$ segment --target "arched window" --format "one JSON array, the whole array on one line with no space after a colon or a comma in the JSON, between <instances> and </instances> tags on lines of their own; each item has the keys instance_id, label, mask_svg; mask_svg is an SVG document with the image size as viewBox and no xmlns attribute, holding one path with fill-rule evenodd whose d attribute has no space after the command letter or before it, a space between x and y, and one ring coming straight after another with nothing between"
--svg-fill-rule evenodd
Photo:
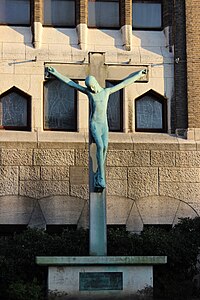
<instances>
[{"instance_id":1,"label":"arched window","mask_svg":"<svg viewBox=\"0 0 200 300\"><path fill-rule=\"evenodd\" d=\"M136 131L157 132L166 132L167 130L167 99L163 96L159 94L152 90L151 90L139 97L135 100L135 129Z\"/></svg>"},{"instance_id":2,"label":"arched window","mask_svg":"<svg viewBox=\"0 0 200 300\"><path fill-rule=\"evenodd\" d=\"M27 25L25 26L30 25L30 0L1 0L0 3L0 24L13 25L23 25L21 26Z\"/></svg>"},{"instance_id":3,"label":"arched window","mask_svg":"<svg viewBox=\"0 0 200 300\"><path fill-rule=\"evenodd\" d=\"M30 95L27 94L15 87L13 87L1 95L0 96L0 118L1 116L0 124L0 129L21 130L30 130L31 128L31 99Z\"/></svg>"},{"instance_id":4,"label":"arched window","mask_svg":"<svg viewBox=\"0 0 200 300\"><path fill-rule=\"evenodd\" d=\"M49 130L77 131L77 91L72 88L68 86L60 80L55 79L45 82L44 87L44 129Z\"/></svg>"}]
</instances>

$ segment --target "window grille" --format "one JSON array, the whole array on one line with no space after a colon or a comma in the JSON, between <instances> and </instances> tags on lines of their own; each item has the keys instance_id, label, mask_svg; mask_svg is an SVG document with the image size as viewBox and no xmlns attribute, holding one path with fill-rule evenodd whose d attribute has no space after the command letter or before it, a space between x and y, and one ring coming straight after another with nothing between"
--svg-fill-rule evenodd
<instances>
[{"instance_id":1,"label":"window grille","mask_svg":"<svg viewBox=\"0 0 200 300\"><path fill-rule=\"evenodd\" d=\"M153 91L150 91L136 99L135 104L135 120L136 124L135 125L136 131L162 132L166 132L167 130L167 126L166 122L167 118L167 112L166 101L165 97L162 96Z\"/></svg>"},{"instance_id":2,"label":"window grille","mask_svg":"<svg viewBox=\"0 0 200 300\"><path fill-rule=\"evenodd\" d=\"M120 90L114 93L109 96L108 106L107 110L108 120L109 131L118 132L122 132L123 130L123 90ZM106 87L111 87L117 84L119 82L110 81L106 81Z\"/></svg>"},{"instance_id":3,"label":"window grille","mask_svg":"<svg viewBox=\"0 0 200 300\"><path fill-rule=\"evenodd\" d=\"M14 87L9 90L1 95L0 98L0 129L21 130L30 130L31 118L31 97L18 89Z\"/></svg>"},{"instance_id":4,"label":"window grille","mask_svg":"<svg viewBox=\"0 0 200 300\"><path fill-rule=\"evenodd\" d=\"M73 131L77 131L77 93L75 90L59 80L55 79L56 80L50 80L45 83L44 88L44 129L49 130L56 130Z\"/></svg>"}]
</instances>

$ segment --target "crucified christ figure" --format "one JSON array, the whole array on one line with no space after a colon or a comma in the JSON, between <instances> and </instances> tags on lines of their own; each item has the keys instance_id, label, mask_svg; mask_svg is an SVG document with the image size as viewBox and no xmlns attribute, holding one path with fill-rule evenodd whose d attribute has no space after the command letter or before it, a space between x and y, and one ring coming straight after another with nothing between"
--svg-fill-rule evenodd
<instances>
[{"instance_id":1,"label":"crucified christ figure","mask_svg":"<svg viewBox=\"0 0 200 300\"><path fill-rule=\"evenodd\" d=\"M93 139L94 139L97 149L96 155L97 159L97 170L94 176L94 189L97 191L102 191L106 187L105 178L105 172L104 167L108 145L108 132L107 109L109 95L131 84L146 74L146 70L144 69L140 71L131 74L121 82L113 87L107 88L102 88L97 81L94 76L90 76L86 77L85 82L86 88L76 83L69 78L61 74L52 67L48 67L47 71L54 76L65 83L69 86L87 95L89 100L91 110L90 117L90 131Z\"/></svg>"}]
</instances>

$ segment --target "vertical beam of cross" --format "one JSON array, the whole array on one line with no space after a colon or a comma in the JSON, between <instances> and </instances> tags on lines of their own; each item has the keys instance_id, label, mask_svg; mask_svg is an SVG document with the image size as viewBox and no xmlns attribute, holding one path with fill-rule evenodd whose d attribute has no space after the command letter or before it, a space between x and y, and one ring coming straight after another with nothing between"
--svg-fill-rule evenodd
<instances>
[{"instance_id":1,"label":"vertical beam of cross","mask_svg":"<svg viewBox=\"0 0 200 300\"><path fill-rule=\"evenodd\" d=\"M97 255L107 255L107 237L106 224L107 226L106 217L106 190L104 189L99 192L95 192L94 187L94 174L97 168L96 153L96 145L92 139L90 132L89 134L89 186L90 208L90 255L96 256ZM89 71L90 75L94 76L102 87L105 87L105 82L107 70L107 65L106 67L105 62L104 53L90 53L89 58Z\"/></svg>"}]
</instances>

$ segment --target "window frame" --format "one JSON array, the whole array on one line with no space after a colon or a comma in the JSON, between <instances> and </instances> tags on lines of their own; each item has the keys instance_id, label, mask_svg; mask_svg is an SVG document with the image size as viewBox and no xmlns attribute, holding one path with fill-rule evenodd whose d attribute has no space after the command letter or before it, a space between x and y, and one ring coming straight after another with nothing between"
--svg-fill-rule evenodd
<instances>
[{"instance_id":1,"label":"window frame","mask_svg":"<svg viewBox=\"0 0 200 300\"><path fill-rule=\"evenodd\" d=\"M88 9L87 25L89 29L102 29L115 30L119 30L121 27L121 2L120 0L116 1L109 0L110 3L111 2L118 2L119 6L119 26L90 26L89 23L89 2L108 2L109 1L104 0L88 0L88 4L87 11Z\"/></svg>"},{"instance_id":2,"label":"window frame","mask_svg":"<svg viewBox=\"0 0 200 300\"><path fill-rule=\"evenodd\" d=\"M158 93L153 90L150 90L135 99L135 131L138 132L144 132L161 133L167 133L167 98ZM162 128L138 128L137 125L137 102L146 96L148 96L149 95L157 100L156 101L162 104Z\"/></svg>"},{"instance_id":3,"label":"window frame","mask_svg":"<svg viewBox=\"0 0 200 300\"><path fill-rule=\"evenodd\" d=\"M110 130L109 128L109 132L114 132L123 133L123 129L124 117L124 96L123 89L121 89L117 92L119 92L120 102L120 110L122 113L120 115L120 131L118 130ZM111 83L111 84L115 85L121 82L116 80L111 80L107 79L105 81L106 88L107 86L107 82ZM107 118L108 116L108 106L107 108ZM107 100L110 101L110 100L111 99Z\"/></svg>"},{"instance_id":4,"label":"window frame","mask_svg":"<svg viewBox=\"0 0 200 300\"><path fill-rule=\"evenodd\" d=\"M6 91L0 95L0 100L4 97L11 93L16 93L25 98L26 98L27 104L27 126L1 126L0 124L0 130L6 130L23 131L31 131L31 118L32 120L31 111L31 107L32 97L26 93L14 86L13 87Z\"/></svg>"},{"instance_id":5,"label":"window frame","mask_svg":"<svg viewBox=\"0 0 200 300\"><path fill-rule=\"evenodd\" d=\"M30 27L32 22L32 17L33 5L33 1L29 0L28 0L29 2L30 11L29 15L30 13L29 18L29 22L28 24L18 23L14 23L6 22L4 23L0 21L0 26L13 26L17 27L15 26L26 27Z\"/></svg>"},{"instance_id":6,"label":"window frame","mask_svg":"<svg viewBox=\"0 0 200 300\"><path fill-rule=\"evenodd\" d=\"M52 131L69 132L78 132L78 91L74 89L71 87L74 91L74 105L76 118L75 121L75 129L73 130L62 129L56 128L45 128L45 83L56 80L60 81L58 80L60 79L52 78L48 78L50 79L46 79L43 83L43 130L46 131ZM76 79L72 79L77 83L78 83L78 80Z\"/></svg>"},{"instance_id":7,"label":"window frame","mask_svg":"<svg viewBox=\"0 0 200 300\"><path fill-rule=\"evenodd\" d=\"M161 4L161 26L159 27L144 27L140 28L138 27L134 27L133 22L133 13L132 16L132 30L137 31L162 31L164 27L163 22L163 10L164 12L163 4L163 0L132 0L132 11L133 9L133 4L136 3L145 3L149 4L147 3L157 4L155 3Z\"/></svg>"},{"instance_id":8,"label":"window frame","mask_svg":"<svg viewBox=\"0 0 200 300\"><path fill-rule=\"evenodd\" d=\"M62 25L46 24L44 22L45 22L44 19L45 5L45 1L43 0L43 21L43 27L58 28L76 28L77 24L77 5L76 0L69 0L67 1L74 2L75 9L74 14L75 14L74 25Z\"/></svg>"}]
</instances>

